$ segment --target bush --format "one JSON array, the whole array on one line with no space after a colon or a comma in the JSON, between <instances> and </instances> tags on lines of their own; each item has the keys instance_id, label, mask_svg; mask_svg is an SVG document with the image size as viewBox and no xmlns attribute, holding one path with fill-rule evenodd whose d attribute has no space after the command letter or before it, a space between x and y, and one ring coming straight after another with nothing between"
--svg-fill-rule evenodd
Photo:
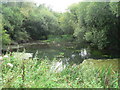
<instances>
[{"instance_id":1,"label":"bush","mask_svg":"<svg viewBox=\"0 0 120 90\"><path fill-rule=\"evenodd\" d=\"M11 42L11 40L9 36L6 32L6 30L2 30L2 44L5 45L12 43Z\"/></svg>"}]
</instances>

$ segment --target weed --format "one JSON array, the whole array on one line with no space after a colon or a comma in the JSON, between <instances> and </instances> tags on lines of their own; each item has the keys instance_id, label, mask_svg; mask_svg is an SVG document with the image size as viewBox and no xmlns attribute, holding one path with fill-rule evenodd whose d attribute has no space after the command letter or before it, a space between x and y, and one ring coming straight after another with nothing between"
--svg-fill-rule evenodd
<instances>
[{"instance_id":1,"label":"weed","mask_svg":"<svg viewBox=\"0 0 120 90\"><path fill-rule=\"evenodd\" d=\"M47 58L43 60L42 59L38 60L38 59L19 60L19 58L14 58L14 56L7 55L10 57L8 58L6 58L2 64L2 79L3 83L2 84L2 88L119 88L118 85L118 72L115 72L113 71L111 66L108 68L102 67L104 68L95 68L91 65L82 65L84 64L77 65L71 66L73 65L67 65L65 69L61 72L57 73L50 73L51 63L49 59ZM11 63L13 66L14 67L9 67L8 68L7 63ZM53 61L54 63L54 60Z\"/></svg>"}]
</instances>

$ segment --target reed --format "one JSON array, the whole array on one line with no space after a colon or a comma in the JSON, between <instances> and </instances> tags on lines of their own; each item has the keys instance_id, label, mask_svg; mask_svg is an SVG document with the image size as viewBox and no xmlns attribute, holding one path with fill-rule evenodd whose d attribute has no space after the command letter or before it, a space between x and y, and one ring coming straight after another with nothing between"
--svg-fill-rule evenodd
<instances>
[{"instance_id":1,"label":"reed","mask_svg":"<svg viewBox=\"0 0 120 90\"><path fill-rule=\"evenodd\" d=\"M1 88L119 88L118 83L118 72L112 70L112 66L109 66L109 68L101 67L103 68L94 68L93 66L89 65L81 65L83 64L77 65L67 65L65 69L61 72L57 73L51 73L50 70L52 64L51 64L52 62L47 58L43 60L44 59L37 60L39 59L32 59L24 60L19 60L19 58L14 58L14 56L7 55L9 56L9 58L5 58L3 63L2 64L2 80L3 82ZM13 67L9 67L6 63L10 63L14 66ZM54 63L54 60L53 61Z\"/></svg>"}]
</instances>

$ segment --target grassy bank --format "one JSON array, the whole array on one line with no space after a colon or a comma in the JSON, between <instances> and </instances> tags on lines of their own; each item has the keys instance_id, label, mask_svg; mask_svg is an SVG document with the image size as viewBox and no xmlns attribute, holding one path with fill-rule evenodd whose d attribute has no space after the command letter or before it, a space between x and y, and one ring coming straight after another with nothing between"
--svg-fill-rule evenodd
<instances>
[{"instance_id":1,"label":"grassy bank","mask_svg":"<svg viewBox=\"0 0 120 90\"><path fill-rule=\"evenodd\" d=\"M43 40L43 42L48 42L50 43L54 42L58 43L63 42L70 41L74 40L72 35L56 35L52 36L54 35L49 35L47 40Z\"/></svg>"},{"instance_id":2,"label":"grassy bank","mask_svg":"<svg viewBox=\"0 0 120 90\"><path fill-rule=\"evenodd\" d=\"M112 66L110 66L107 68L104 67L100 69L101 68L94 68L92 64L85 64L85 63L78 65L68 65L62 72L56 73L50 72L51 63L46 57L46 60L41 60L43 59L37 60L36 59L22 60L18 59L13 56L9 56L9 57L4 58L4 62L1 64L2 70L1 74L2 78L2 79L0 82L2 84L1 88L23 88L21 87L28 88L118 88L118 73L117 71L113 71ZM11 64L13 65L10 65Z\"/></svg>"}]
</instances>

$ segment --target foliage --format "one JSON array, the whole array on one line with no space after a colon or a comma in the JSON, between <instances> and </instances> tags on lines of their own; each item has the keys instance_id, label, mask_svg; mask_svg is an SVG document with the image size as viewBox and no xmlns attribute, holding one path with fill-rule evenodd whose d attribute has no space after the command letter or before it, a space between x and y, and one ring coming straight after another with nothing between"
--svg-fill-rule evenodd
<instances>
[{"instance_id":1,"label":"foliage","mask_svg":"<svg viewBox=\"0 0 120 90\"><path fill-rule=\"evenodd\" d=\"M92 2L88 3L86 2L82 2L80 3L71 5L68 9L70 11L68 11L71 18L70 19L72 23L71 26L72 26L74 30L74 34L73 35L77 37L80 43L81 42L87 42L91 44L89 45L97 46L99 50L100 49L105 49L110 50L110 49L114 50L119 51L119 47L118 47L120 42L119 37L120 32L118 31L119 25L119 20L118 22L119 14L118 7L119 2Z\"/></svg>"},{"instance_id":2,"label":"foliage","mask_svg":"<svg viewBox=\"0 0 120 90\"><path fill-rule=\"evenodd\" d=\"M34 3L24 2L19 3L12 2L14 3L10 2L12 3L6 2L8 3L3 3L2 7L3 23L2 21L3 25L3 29L5 29L10 36L11 39L19 43L26 42L32 39L33 40L47 39L47 36L51 34L59 34L59 24L57 18L51 10L43 5L40 5L38 8Z\"/></svg>"},{"instance_id":3,"label":"foliage","mask_svg":"<svg viewBox=\"0 0 120 90\"><path fill-rule=\"evenodd\" d=\"M68 34L72 35L74 31L73 27L71 25L72 23L71 22L69 13L65 12L67 13L60 14L62 15L58 18L60 26L60 33L63 34ZM68 19L68 17L69 17L69 18Z\"/></svg>"},{"instance_id":4,"label":"foliage","mask_svg":"<svg viewBox=\"0 0 120 90\"><path fill-rule=\"evenodd\" d=\"M7 32L10 36L11 39L16 41L19 42L26 40L26 37L28 37L27 32L26 34L23 27L22 29L22 25L23 19L24 19L22 14L20 12L18 7L7 6L3 5L2 12L3 12L2 16L3 14L3 20L2 24L3 22L3 27ZM23 33L25 34L22 34Z\"/></svg>"},{"instance_id":5,"label":"foliage","mask_svg":"<svg viewBox=\"0 0 120 90\"><path fill-rule=\"evenodd\" d=\"M116 17L119 17L119 7L120 7L118 2L111 2L114 0L111 0L110 5L111 8L110 8L114 15L115 13Z\"/></svg>"},{"instance_id":6,"label":"foliage","mask_svg":"<svg viewBox=\"0 0 120 90\"><path fill-rule=\"evenodd\" d=\"M103 67L102 69L96 68L93 67L92 64L88 64L86 65L82 64L78 65L72 65L74 66L69 65L61 72L57 73L51 72L50 73L51 61L46 58L45 60L40 59L40 60L33 59L25 60L21 60L18 58L13 57L15 56L9 56L9 58L4 58L4 62L2 64L2 69L3 83L2 88L118 88L118 72L113 72L112 67L106 68ZM14 66L12 67L11 67L7 64L10 63Z\"/></svg>"},{"instance_id":7,"label":"foliage","mask_svg":"<svg viewBox=\"0 0 120 90\"><path fill-rule=\"evenodd\" d=\"M8 34L11 40L16 42L21 43L27 42L33 40L47 40L49 37L49 35L55 35L53 36L60 35L73 35L73 38L76 38L81 44L83 43L87 43L92 46L102 50L120 52L120 47L119 49L120 43L120 34L119 27L120 29L119 20L119 2L114 2L110 1L112 2L82 2L75 4L74 4L69 7L68 6L67 12L63 13L58 13L53 11L48 7L44 5L40 5L38 6L31 2L3 2L2 6L0 6L2 10L2 12L1 12L3 16L2 21L3 25L2 23L3 30L6 30L6 34Z\"/></svg>"},{"instance_id":8,"label":"foliage","mask_svg":"<svg viewBox=\"0 0 120 90\"><path fill-rule=\"evenodd\" d=\"M10 39L9 35L6 30L3 29L2 23L0 23L0 44L2 41L2 45L9 44L11 43L11 39ZM0 18L2 21L2 15L0 13Z\"/></svg>"},{"instance_id":9,"label":"foliage","mask_svg":"<svg viewBox=\"0 0 120 90\"><path fill-rule=\"evenodd\" d=\"M11 42L11 41L8 34L7 35L6 30L2 30L2 44L4 45L12 43Z\"/></svg>"},{"instance_id":10,"label":"foliage","mask_svg":"<svg viewBox=\"0 0 120 90\"><path fill-rule=\"evenodd\" d=\"M56 31L59 29L57 25L57 21L55 15L54 17L53 13L48 10L49 9L44 6L40 6L31 13L30 14L29 18L25 20L24 25L25 28L28 33L30 34L31 38L36 39L34 40L39 39L37 40L43 39L47 39L47 37L49 34L53 34L59 31Z\"/></svg>"},{"instance_id":11,"label":"foliage","mask_svg":"<svg viewBox=\"0 0 120 90\"><path fill-rule=\"evenodd\" d=\"M49 8L44 5L37 6L33 3L29 2L2 2L2 7L0 3L0 9L2 9L0 16L2 23L0 23L1 30L0 34L4 45L11 44L11 41L21 43L27 42L33 40L46 40L45 42L53 42L73 41L77 38L78 42L82 45L82 43L87 43L95 48L96 46L98 49L110 51L120 52L120 34L119 27L120 29L119 20L119 2L83 2L71 5L65 13L58 13L53 11ZM4 58L2 65L2 69L3 83L2 88L58 88L62 87L69 88L118 88L118 72L114 72L111 67L107 68L103 67L102 69L97 68L93 68L91 64L85 65L72 65L74 66L68 65L63 71L59 73L50 73L51 62L47 57L44 61L43 59L38 60L34 59L24 60L20 60L20 57L16 58L11 54L8 58ZM95 51L93 53L95 57L99 57L97 56L101 54ZM64 53L60 53L60 57L64 55ZM14 66L9 66L12 64Z\"/></svg>"}]
</instances>

